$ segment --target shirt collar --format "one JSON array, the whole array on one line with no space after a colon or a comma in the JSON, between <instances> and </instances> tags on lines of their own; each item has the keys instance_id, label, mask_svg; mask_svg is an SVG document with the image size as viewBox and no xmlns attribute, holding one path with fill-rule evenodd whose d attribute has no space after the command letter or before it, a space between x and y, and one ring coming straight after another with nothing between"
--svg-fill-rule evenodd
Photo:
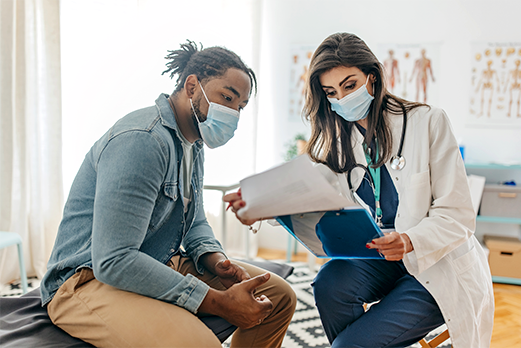
<instances>
[{"instance_id":1,"label":"shirt collar","mask_svg":"<svg viewBox=\"0 0 521 348\"><path fill-rule=\"evenodd\" d=\"M169 95L163 93L158 96L155 102L158 109L162 125L166 127L171 128L174 132L175 136L181 141L182 141L180 128L179 130L173 111L168 100ZM193 143L199 148L203 147L203 143L202 139L198 139Z\"/></svg>"}]
</instances>

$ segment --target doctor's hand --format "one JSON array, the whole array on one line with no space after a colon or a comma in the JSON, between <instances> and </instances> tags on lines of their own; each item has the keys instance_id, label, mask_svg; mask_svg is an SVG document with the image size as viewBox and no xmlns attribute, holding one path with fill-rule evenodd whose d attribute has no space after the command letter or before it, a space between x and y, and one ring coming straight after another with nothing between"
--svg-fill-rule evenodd
<instances>
[{"instance_id":1,"label":"doctor's hand","mask_svg":"<svg viewBox=\"0 0 521 348\"><path fill-rule=\"evenodd\" d=\"M240 188L237 192L228 194L223 197L223 201L228 203L227 209L231 208L232 212L235 213L235 214L237 218L242 224L250 226L254 224L254 223L259 220L255 219L244 219L238 216L238 211L246 206L246 202L242 200L241 192Z\"/></svg>"},{"instance_id":2,"label":"doctor's hand","mask_svg":"<svg viewBox=\"0 0 521 348\"><path fill-rule=\"evenodd\" d=\"M387 261L398 261L402 260L405 255L413 250L414 250L412 243L409 237L406 233L390 232L392 233L384 233L384 237L374 239L365 246L371 249L376 249L384 256Z\"/></svg>"},{"instance_id":3,"label":"doctor's hand","mask_svg":"<svg viewBox=\"0 0 521 348\"><path fill-rule=\"evenodd\" d=\"M230 323L242 329L247 329L260 324L273 311L273 304L264 294L259 297L254 295L255 289L265 283L270 279L270 274L266 273L236 284L235 284L225 291L221 291L210 288L206 296L198 309L199 312L216 315L222 317Z\"/></svg>"}]
</instances>

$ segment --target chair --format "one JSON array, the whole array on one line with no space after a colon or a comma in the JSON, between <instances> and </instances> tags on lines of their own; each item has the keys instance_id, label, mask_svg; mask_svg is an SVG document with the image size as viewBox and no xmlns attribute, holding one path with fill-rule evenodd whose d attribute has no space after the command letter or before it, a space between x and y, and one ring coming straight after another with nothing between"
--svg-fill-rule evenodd
<instances>
[{"instance_id":1,"label":"chair","mask_svg":"<svg viewBox=\"0 0 521 348\"><path fill-rule=\"evenodd\" d=\"M427 342L425 338L418 342L421 346L423 348L433 348L437 347L442 343L446 341L450 337L448 329L447 329L441 333L429 341L428 340ZM367 311L372 304L363 303L363 307L365 312Z\"/></svg>"},{"instance_id":2,"label":"chair","mask_svg":"<svg viewBox=\"0 0 521 348\"><path fill-rule=\"evenodd\" d=\"M448 339L450 337L448 329L447 329L431 340L427 342L424 338L419 342L422 348L432 348L437 347L442 343Z\"/></svg>"},{"instance_id":3,"label":"chair","mask_svg":"<svg viewBox=\"0 0 521 348\"><path fill-rule=\"evenodd\" d=\"M24 263L23 254L22 240L20 236L16 233L10 232L4 232L0 231L0 249L13 245L17 245L20 273L23 294L27 293L28 288L26 272Z\"/></svg>"}]
</instances>

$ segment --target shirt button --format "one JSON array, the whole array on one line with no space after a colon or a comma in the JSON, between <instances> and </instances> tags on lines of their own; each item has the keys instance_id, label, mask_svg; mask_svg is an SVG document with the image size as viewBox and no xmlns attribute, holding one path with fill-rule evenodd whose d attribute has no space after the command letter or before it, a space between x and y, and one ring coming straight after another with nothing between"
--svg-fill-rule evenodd
<instances>
[{"instance_id":1,"label":"shirt button","mask_svg":"<svg viewBox=\"0 0 521 348\"><path fill-rule=\"evenodd\" d=\"M426 281L426 284L429 284L429 281Z\"/></svg>"},{"instance_id":2,"label":"shirt button","mask_svg":"<svg viewBox=\"0 0 521 348\"><path fill-rule=\"evenodd\" d=\"M399 179L398 177L395 178L397 182Z\"/></svg>"}]
</instances>

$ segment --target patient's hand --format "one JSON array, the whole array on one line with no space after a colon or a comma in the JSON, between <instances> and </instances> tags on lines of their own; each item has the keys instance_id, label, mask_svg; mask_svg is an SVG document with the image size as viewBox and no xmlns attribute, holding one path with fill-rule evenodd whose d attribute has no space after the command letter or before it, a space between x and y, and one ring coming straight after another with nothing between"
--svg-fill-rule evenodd
<instances>
[{"instance_id":1,"label":"patient's hand","mask_svg":"<svg viewBox=\"0 0 521 348\"><path fill-rule=\"evenodd\" d=\"M264 295L255 298L254 292L256 288L268 281L270 277L270 273L266 273L233 285L225 291L221 291L210 288L205 298L198 309L199 312L211 314L219 316L225 319L230 323L242 329L247 329L260 324L273 310L273 303Z\"/></svg>"},{"instance_id":2,"label":"patient's hand","mask_svg":"<svg viewBox=\"0 0 521 348\"><path fill-rule=\"evenodd\" d=\"M240 209L245 207L246 206L246 202L242 200L241 192L240 188L237 192L228 194L223 197L223 201L228 203L228 205L227 209L230 207L235 214L238 220L245 225L249 225L249 226L255 223L259 219L243 219L237 214Z\"/></svg>"},{"instance_id":3,"label":"patient's hand","mask_svg":"<svg viewBox=\"0 0 521 348\"><path fill-rule=\"evenodd\" d=\"M217 263L213 271L220 278L220 282L227 288L229 288L236 283L238 283L244 280L250 279L251 277L247 271L242 267L234 263L227 259L228 260L221 261Z\"/></svg>"}]
</instances>

